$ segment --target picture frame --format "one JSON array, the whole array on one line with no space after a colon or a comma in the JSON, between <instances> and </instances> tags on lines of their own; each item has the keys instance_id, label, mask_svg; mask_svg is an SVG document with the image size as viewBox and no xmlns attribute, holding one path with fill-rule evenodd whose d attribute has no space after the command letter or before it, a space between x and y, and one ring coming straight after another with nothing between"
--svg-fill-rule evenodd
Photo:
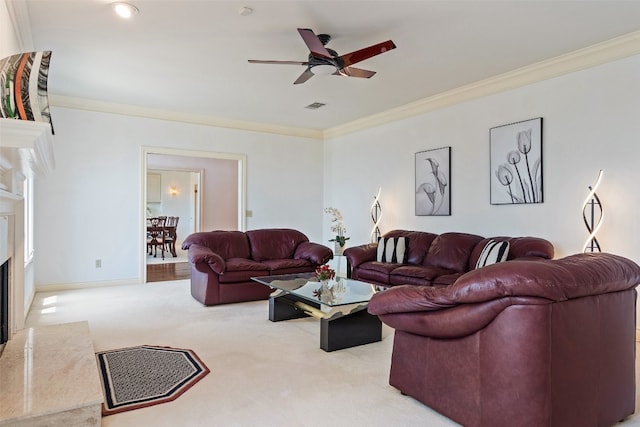
<instances>
[{"instance_id":1,"label":"picture frame","mask_svg":"<svg viewBox=\"0 0 640 427\"><path fill-rule=\"evenodd\" d=\"M451 147L440 148L422 151L415 153L415 216L451 216Z\"/></svg>"},{"instance_id":2,"label":"picture frame","mask_svg":"<svg viewBox=\"0 0 640 427\"><path fill-rule=\"evenodd\" d=\"M494 205L543 203L543 173L542 140L543 121L542 117L536 118L495 127L490 129L490 203Z\"/></svg>"}]
</instances>

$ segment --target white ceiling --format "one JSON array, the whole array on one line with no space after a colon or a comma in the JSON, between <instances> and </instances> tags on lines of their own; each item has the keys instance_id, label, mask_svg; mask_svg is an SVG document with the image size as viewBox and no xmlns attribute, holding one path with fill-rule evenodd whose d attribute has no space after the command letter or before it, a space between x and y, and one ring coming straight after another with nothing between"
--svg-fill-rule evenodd
<instances>
[{"instance_id":1,"label":"white ceiling","mask_svg":"<svg viewBox=\"0 0 640 427\"><path fill-rule=\"evenodd\" d=\"M114 16L107 0L27 0L34 50L53 50L49 81L50 99L78 99L106 104L122 104L171 114L317 130L330 129L428 97L640 30L640 1L601 0L597 1L360 1L302 0L298 1L132 0L141 12L128 22ZM359 63L357 67L378 72L370 79L318 75L302 85L292 85L304 66L248 64L247 59L261 59L305 61L309 52L296 29L307 28L333 36L328 46L341 55L391 38L398 48ZM327 104L316 111L303 108L314 101ZM239 11L244 5L254 9L250 16L241 16Z\"/></svg>"}]
</instances>

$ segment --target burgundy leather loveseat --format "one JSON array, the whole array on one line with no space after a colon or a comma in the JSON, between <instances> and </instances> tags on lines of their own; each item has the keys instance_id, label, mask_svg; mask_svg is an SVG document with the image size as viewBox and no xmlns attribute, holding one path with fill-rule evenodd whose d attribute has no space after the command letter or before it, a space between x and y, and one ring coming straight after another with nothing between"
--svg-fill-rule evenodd
<instances>
[{"instance_id":1,"label":"burgundy leather loveseat","mask_svg":"<svg viewBox=\"0 0 640 427\"><path fill-rule=\"evenodd\" d=\"M640 281L640 267L628 259L609 254L579 254L556 260L502 262L474 270L464 275L449 287L396 286L374 295L368 306L369 311L395 330L389 383L405 394L411 396L466 427L571 426L611 426L633 413L635 406L635 364L636 286Z\"/></svg>"},{"instance_id":2,"label":"burgundy leather loveseat","mask_svg":"<svg viewBox=\"0 0 640 427\"><path fill-rule=\"evenodd\" d=\"M378 261L377 252L378 244L374 243L348 248L344 253L351 268L351 278L385 286L391 286L407 284L418 285L445 286L451 284L464 273L474 269L486 244L491 240L509 242L508 255L506 260L523 259L552 259L554 254L553 245L545 239L533 237L501 237L485 238L474 234L450 232L439 235L420 231L394 230L384 234L383 239L405 237L407 241L404 260L395 260L398 262Z\"/></svg>"},{"instance_id":3,"label":"burgundy leather loveseat","mask_svg":"<svg viewBox=\"0 0 640 427\"><path fill-rule=\"evenodd\" d=\"M334 257L330 248L319 244L310 242L306 235L296 230L288 229L261 229L244 232L238 231L222 231L200 232L189 235L182 244L182 249L188 250L188 258L191 265L191 295L205 305L212 305L254 300L267 299L272 290L268 287L251 280L252 277L305 272L313 272L317 266L324 264Z\"/></svg>"}]
</instances>

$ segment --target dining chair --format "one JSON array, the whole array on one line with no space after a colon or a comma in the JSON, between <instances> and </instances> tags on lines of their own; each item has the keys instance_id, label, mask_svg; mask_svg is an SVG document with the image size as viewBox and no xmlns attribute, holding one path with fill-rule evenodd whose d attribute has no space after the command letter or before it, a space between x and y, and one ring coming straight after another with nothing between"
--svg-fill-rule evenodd
<instances>
[{"instance_id":1,"label":"dining chair","mask_svg":"<svg viewBox=\"0 0 640 427\"><path fill-rule=\"evenodd\" d=\"M157 256L158 247L160 247L162 259L164 260L165 244L166 232L165 225L167 217L165 216L159 216L161 217L149 218L147 222L147 250L149 255Z\"/></svg>"},{"instance_id":2,"label":"dining chair","mask_svg":"<svg viewBox=\"0 0 640 427\"><path fill-rule=\"evenodd\" d=\"M173 257L177 257L175 245L177 238L177 228L179 220L179 216L168 216L165 225L166 232L165 237L165 249L173 255Z\"/></svg>"}]
</instances>

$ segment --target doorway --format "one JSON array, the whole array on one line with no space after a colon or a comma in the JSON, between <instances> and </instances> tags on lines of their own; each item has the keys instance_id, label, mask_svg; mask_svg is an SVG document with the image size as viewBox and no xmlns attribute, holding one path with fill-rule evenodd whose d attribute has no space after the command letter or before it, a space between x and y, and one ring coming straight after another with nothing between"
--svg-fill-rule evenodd
<instances>
[{"instance_id":1,"label":"doorway","mask_svg":"<svg viewBox=\"0 0 640 427\"><path fill-rule=\"evenodd\" d=\"M183 276L190 271L186 258L186 253L178 249L182 241L190 234L197 231L219 229L244 230L246 226L245 206L246 170L246 155L150 147L142 147L142 173L141 234L142 238L141 251L140 276L144 282L162 280L173 280L171 271L181 271ZM166 262L156 259L147 266L146 228L147 218L151 216L181 216L178 225L178 237L176 241L176 252L181 254L179 259L165 253ZM155 269L150 278L148 269L152 265Z\"/></svg>"},{"instance_id":2,"label":"doorway","mask_svg":"<svg viewBox=\"0 0 640 427\"><path fill-rule=\"evenodd\" d=\"M166 156L151 154L147 156L147 184L146 215L148 219L162 216L175 218L176 223L175 244L171 251L155 251L151 254L147 253L146 259L147 265L154 264L167 264L187 261L187 253L181 249L181 244L185 237L201 230L200 212L202 176L203 170L178 169L170 163L178 163L177 158L171 157L167 163Z\"/></svg>"}]
</instances>

